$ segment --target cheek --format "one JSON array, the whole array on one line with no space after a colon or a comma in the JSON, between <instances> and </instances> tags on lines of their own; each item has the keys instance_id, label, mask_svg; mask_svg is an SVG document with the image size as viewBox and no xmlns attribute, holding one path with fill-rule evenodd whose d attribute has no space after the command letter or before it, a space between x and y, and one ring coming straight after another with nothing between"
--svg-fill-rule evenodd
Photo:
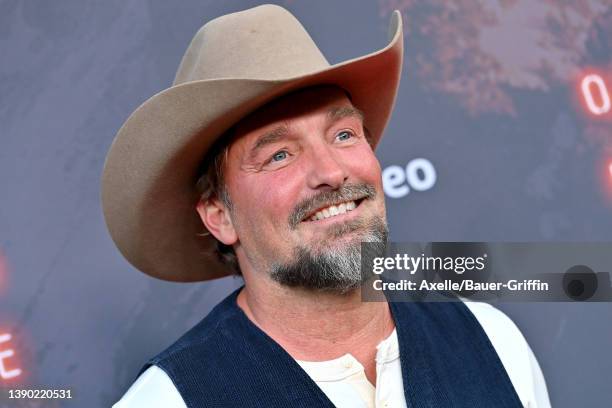
<instances>
[{"instance_id":1,"label":"cheek","mask_svg":"<svg viewBox=\"0 0 612 408\"><path fill-rule=\"evenodd\" d=\"M290 204L295 202L296 193L298 190L295 180L291 180L280 174L264 174L242 177L241 183L237 183L233 191L236 196L235 207L239 224L246 225L258 233L264 233L268 230L286 226L289 215L293 209Z\"/></svg>"},{"instance_id":2,"label":"cheek","mask_svg":"<svg viewBox=\"0 0 612 408\"><path fill-rule=\"evenodd\" d=\"M350 153L346 159L346 163L350 168L350 172L360 180L364 181L377 187L382 187L382 179L380 163L368 145L360 147L354 151Z\"/></svg>"}]
</instances>

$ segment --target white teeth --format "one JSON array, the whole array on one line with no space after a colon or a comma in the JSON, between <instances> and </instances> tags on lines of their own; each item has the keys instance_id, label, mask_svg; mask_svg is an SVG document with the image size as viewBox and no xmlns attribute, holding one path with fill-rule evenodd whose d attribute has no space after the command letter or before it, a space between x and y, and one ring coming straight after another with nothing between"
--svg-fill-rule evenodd
<instances>
[{"instance_id":1,"label":"white teeth","mask_svg":"<svg viewBox=\"0 0 612 408\"><path fill-rule=\"evenodd\" d=\"M342 203L337 206L333 205L326 208L318 211L313 215L309 219L313 221L319 220L346 213L346 212L354 210L356 207L356 203L353 201L349 201L351 202Z\"/></svg>"}]
</instances>

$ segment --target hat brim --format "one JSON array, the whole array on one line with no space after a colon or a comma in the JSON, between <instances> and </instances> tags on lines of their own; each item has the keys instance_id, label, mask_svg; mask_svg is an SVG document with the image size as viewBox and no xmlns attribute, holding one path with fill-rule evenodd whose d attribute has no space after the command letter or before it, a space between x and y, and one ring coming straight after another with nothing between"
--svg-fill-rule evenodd
<instances>
[{"instance_id":1,"label":"hat brim","mask_svg":"<svg viewBox=\"0 0 612 408\"><path fill-rule=\"evenodd\" d=\"M142 104L127 120L118 132L106 158L102 178L101 200L106 223L112 238L122 254L134 267L147 274L163 280L186 282L209 280L231 274L230 268L218 260L214 252L215 240L211 235L202 236L205 229L195 209L199 197L195 187L200 163L208 149L228 128L263 105L287 93L309 86L331 84L339 86L348 91L354 105L361 110L375 146L380 139L392 111L400 79L403 53L403 36L400 12L394 12L390 26L390 42L383 48L365 56L349 60L309 74L282 80L225 79L194 81L169 88L155 95Z\"/></svg>"}]
</instances>

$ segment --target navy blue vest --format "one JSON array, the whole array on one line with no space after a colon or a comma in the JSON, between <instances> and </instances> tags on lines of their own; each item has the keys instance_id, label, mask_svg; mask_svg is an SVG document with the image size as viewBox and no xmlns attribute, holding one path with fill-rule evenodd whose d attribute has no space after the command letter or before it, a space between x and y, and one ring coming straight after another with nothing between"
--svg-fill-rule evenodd
<instances>
[{"instance_id":1,"label":"navy blue vest","mask_svg":"<svg viewBox=\"0 0 612 408\"><path fill-rule=\"evenodd\" d=\"M250 321L236 303L239 288L214 308L209 315L171 346L147 363L141 373L151 365L157 365L169 375L188 407L309 407L334 407L331 402L316 384L285 350ZM497 354L481 326L464 304L460 302L430 303L390 303L398 335L402 373L406 401L409 408L439 407L500 408L521 407L520 400Z\"/></svg>"}]
</instances>

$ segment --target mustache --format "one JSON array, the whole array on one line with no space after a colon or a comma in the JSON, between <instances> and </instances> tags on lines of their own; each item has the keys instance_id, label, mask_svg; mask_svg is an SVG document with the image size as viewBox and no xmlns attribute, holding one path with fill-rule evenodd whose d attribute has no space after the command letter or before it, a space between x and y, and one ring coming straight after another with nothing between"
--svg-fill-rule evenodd
<instances>
[{"instance_id":1,"label":"mustache","mask_svg":"<svg viewBox=\"0 0 612 408\"><path fill-rule=\"evenodd\" d=\"M343 202L350 201L354 201L360 199L372 199L376 197L376 190L373 185L364 183L358 184L348 184L343 186L337 190L329 191L325 191L305 199L298 203L290 215L288 220L291 228L295 228L306 216L320 208L326 207Z\"/></svg>"}]
</instances>

